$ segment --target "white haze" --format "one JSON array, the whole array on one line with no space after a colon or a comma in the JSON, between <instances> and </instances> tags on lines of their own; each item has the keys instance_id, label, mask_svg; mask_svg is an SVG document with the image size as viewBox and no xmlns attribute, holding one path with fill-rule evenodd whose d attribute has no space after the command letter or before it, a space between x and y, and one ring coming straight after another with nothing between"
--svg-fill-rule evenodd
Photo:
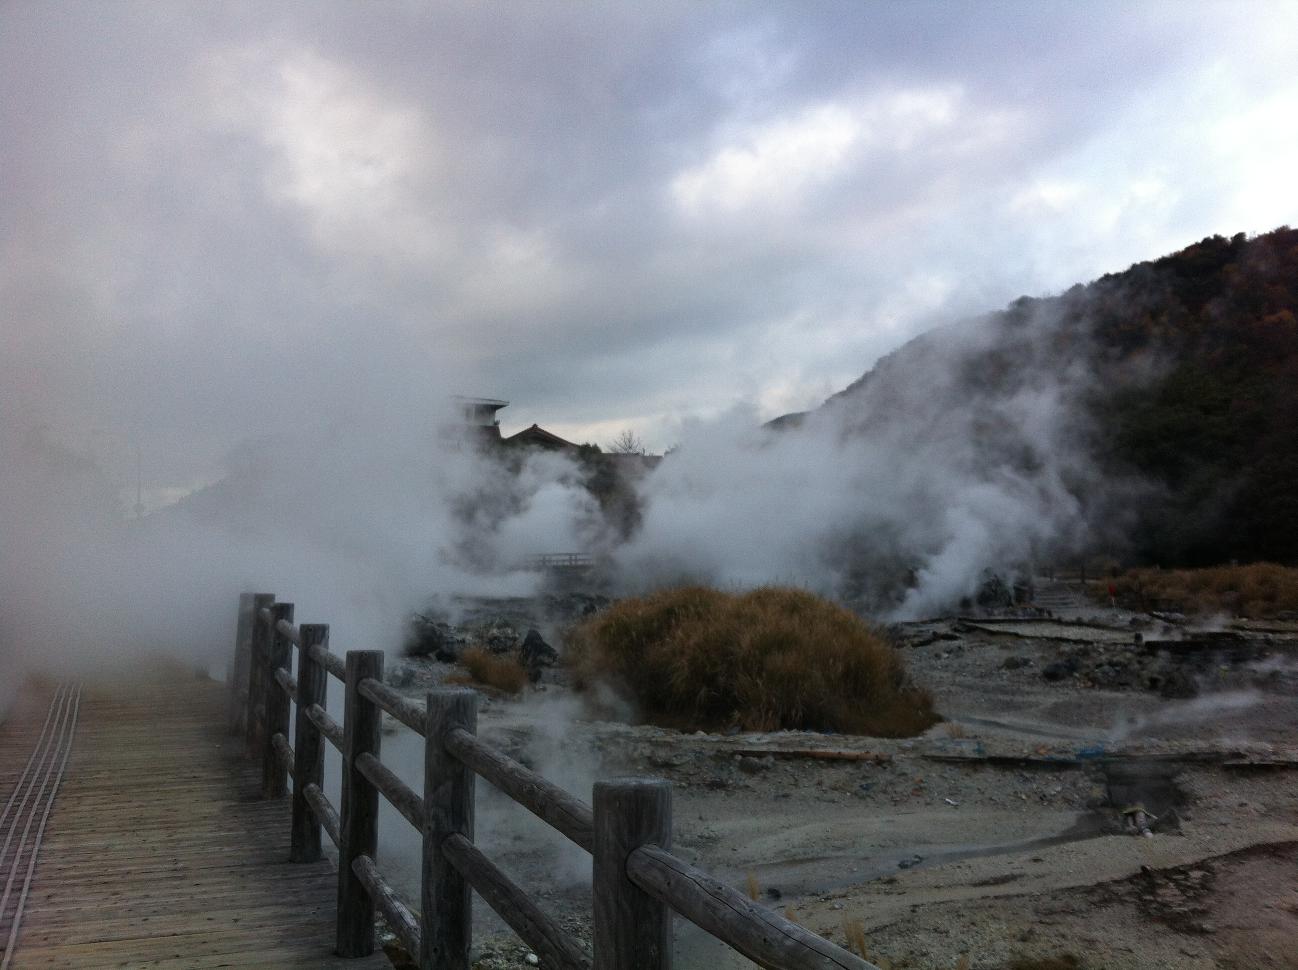
<instances>
[{"instance_id":1,"label":"white haze","mask_svg":"<svg viewBox=\"0 0 1298 970\"><path fill-rule=\"evenodd\" d=\"M96 463L39 431L5 428L0 469L0 605L0 638L6 683L26 669L65 676L160 654L219 668L230 654L238 592L259 589L296 603L298 621L331 623L334 648L400 649L406 615L434 593L525 595L534 588L535 575L515 568L527 554L576 545L583 529L592 527L592 501L565 460L549 454L527 461L514 477L468 450L439 446L436 411L422 421L396 420L384 425L349 420L248 443L232 454L226 479L178 504L137 520L126 512L113 485Z\"/></svg>"},{"instance_id":2,"label":"white haze","mask_svg":"<svg viewBox=\"0 0 1298 970\"><path fill-rule=\"evenodd\" d=\"M1003 574L1078 551L1120 522L1114 512L1133 483L1102 481L1093 458L1083 399L1099 378L1088 369L1085 335L1060 333L1061 323L1041 308L1017 327L996 317L935 331L878 366L863 384L812 413L797 430L776 431L758 426L751 412L737 411L722 420L687 427L681 445L643 485L644 528L614 555L628 586L696 580L738 587L775 583L799 585L852 600L872 611L900 619L934 615L974 592L987 569ZM1011 357L1008 369L994 374L997 353Z\"/></svg>"},{"instance_id":3,"label":"white haze","mask_svg":"<svg viewBox=\"0 0 1298 970\"><path fill-rule=\"evenodd\" d=\"M595 549L605 553L624 592L687 579L741 588L773 583L803 585L894 617L932 615L974 591L985 569L1007 572L1094 541L1098 516L1109 518L1123 484L1102 485L1093 469L1082 400L1098 378L1083 365L1085 340L1073 334L1060 351L1060 322L1038 310L1017 325L996 317L939 330L881 364L864 384L812 414L795 430L776 432L761 427L749 409L685 428L681 444L639 486L643 519L628 541L615 540L574 463L555 453L530 454L515 473L438 433L447 420L444 395L390 391L382 380L342 398L305 386L270 434L248 439L228 457L224 479L168 508L135 521L95 460L38 428L4 427L0 509L5 544L0 565L0 637L10 670L23 663L52 671L165 651L214 665L228 653L237 593L257 589L297 603L297 620L332 623L335 648L400 648L407 615L437 594L526 595L537 577L516 567L528 553ZM984 374L1008 347L1013 362L999 374Z\"/></svg>"},{"instance_id":4,"label":"white haze","mask_svg":"<svg viewBox=\"0 0 1298 970\"><path fill-rule=\"evenodd\" d=\"M1207 233L1268 229L1294 212L1292 12L1116 5L1080 12L1021 2L996 9L598 4L565 10L450 4L72 3L0 4L0 170L0 675L11 684L25 666L58 672L162 650L200 662L227 652L236 593L257 588L297 602L299 619L332 622L336 647L399 645L404 612L435 592L526 592L532 579L507 567L526 552L592 548L611 554L624 590L688 575L730 585L796 582L904 615L922 615L969 591L981 570L1072 547L1101 520L1071 411L1092 376L1052 364L976 414L950 407L939 354L918 374L857 398L855 412L882 407L901 420L846 434L861 414L831 407L796 436L758 431L756 417L813 400L928 324L1124 265ZM583 439L630 426L661 445L671 423L748 397L751 407L685 430L681 447L644 485L644 525L625 548L613 547L570 463L538 457L512 480L436 443L437 412L455 392L512 397L514 415ZM135 524L130 516L137 449L150 511L222 476L213 464L227 453L225 487ZM970 433L993 421L1034 453L1028 465L987 456Z\"/></svg>"}]
</instances>

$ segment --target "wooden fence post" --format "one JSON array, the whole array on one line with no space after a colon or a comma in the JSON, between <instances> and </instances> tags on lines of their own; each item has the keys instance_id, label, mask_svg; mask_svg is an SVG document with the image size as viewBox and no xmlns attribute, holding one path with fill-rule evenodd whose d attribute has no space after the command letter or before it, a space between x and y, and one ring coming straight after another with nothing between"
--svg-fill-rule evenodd
<instances>
[{"instance_id":1,"label":"wooden fence post","mask_svg":"<svg viewBox=\"0 0 1298 970\"><path fill-rule=\"evenodd\" d=\"M473 841L475 773L446 750L443 740L450 731L459 728L476 735L479 694L471 689L460 688L431 691L426 697L424 802L425 808L422 854L421 906L421 952L419 956L420 970L468 970L472 937L471 888L441 850L444 840L454 833Z\"/></svg>"},{"instance_id":2,"label":"wooden fence post","mask_svg":"<svg viewBox=\"0 0 1298 970\"><path fill-rule=\"evenodd\" d=\"M626 872L628 855L643 844L653 844L671 850L671 785L665 781L645 777L596 782L594 786L594 849L593 853L594 951L593 970L669 970L672 964L671 911L666 905L655 900L631 882Z\"/></svg>"},{"instance_id":3,"label":"wooden fence post","mask_svg":"<svg viewBox=\"0 0 1298 970\"><path fill-rule=\"evenodd\" d=\"M362 855L374 856L376 852L379 792L356 767L355 761L363 752L379 757L381 733L381 709L359 693L358 684L367 678L383 681L383 651L349 651L346 655L344 722L344 744L341 779L341 840L338 876L336 951L341 958L365 956L373 953L375 904L352 869L353 860Z\"/></svg>"},{"instance_id":4,"label":"wooden fence post","mask_svg":"<svg viewBox=\"0 0 1298 970\"><path fill-rule=\"evenodd\" d=\"M314 704L326 708L328 675L324 667L310 656L311 648L316 645L328 650L329 627L325 624L302 624L299 629L300 637L297 671L298 697L295 726L294 749L295 762L292 807L290 861L299 863L312 862L321 859L321 826L304 794L305 788L312 783L323 788L324 742L319 730L305 712Z\"/></svg>"},{"instance_id":5,"label":"wooden fence post","mask_svg":"<svg viewBox=\"0 0 1298 970\"><path fill-rule=\"evenodd\" d=\"M266 693L265 676L266 666L265 658L269 648L269 629L260 616L261 610L272 608L275 595L261 593L253 595L250 636L249 689L246 723L249 756L255 758L262 755Z\"/></svg>"},{"instance_id":6,"label":"wooden fence post","mask_svg":"<svg viewBox=\"0 0 1298 970\"><path fill-rule=\"evenodd\" d=\"M248 707L251 635L251 621L253 594L244 592L239 595L234 657L231 668L230 684L231 692L228 718L230 733L235 734L245 731Z\"/></svg>"},{"instance_id":7,"label":"wooden fence post","mask_svg":"<svg viewBox=\"0 0 1298 970\"><path fill-rule=\"evenodd\" d=\"M278 798L288 793L287 769L279 760L272 741L275 734L283 734L287 740L289 730L291 698L274 676L277 668L291 669L292 642L275 627L281 619L292 624L295 606L291 603L276 603L271 608L272 618L269 638L267 642L266 663L264 671L266 708L264 746L262 750L262 798Z\"/></svg>"}]
</instances>

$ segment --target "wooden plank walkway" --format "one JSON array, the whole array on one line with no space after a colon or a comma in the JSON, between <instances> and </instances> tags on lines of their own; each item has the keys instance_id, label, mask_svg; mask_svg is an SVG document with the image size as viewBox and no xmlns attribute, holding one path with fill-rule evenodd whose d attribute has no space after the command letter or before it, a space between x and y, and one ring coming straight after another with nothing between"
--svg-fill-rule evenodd
<instances>
[{"instance_id":1,"label":"wooden plank walkway","mask_svg":"<svg viewBox=\"0 0 1298 970\"><path fill-rule=\"evenodd\" d=\"M287 799L260 801L260 765L244 758L241 741L226 733L227 688L174 670L152 682L88 683L82 691L71 757L44 834L11 968L162 968L168 970L234 967L392 969L384 954L344 961L332 955L336 880L333 863L288 864L289 814ZM9 798L35 745L56 688L49 684L16 702L0 732L0 802Z\"/></svg>"}]
</instances>

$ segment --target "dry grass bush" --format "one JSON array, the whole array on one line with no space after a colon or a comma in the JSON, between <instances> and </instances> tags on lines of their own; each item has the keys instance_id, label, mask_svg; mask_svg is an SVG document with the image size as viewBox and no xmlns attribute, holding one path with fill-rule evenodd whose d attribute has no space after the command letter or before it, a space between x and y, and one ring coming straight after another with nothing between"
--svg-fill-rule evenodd
<instances>
[{"instance_id":1,"label":"dry grass bush","mask_svg":"<svg viewBox=\"0 0 1298 970\"><path fill-rule=\"evenodd\" d=\"M737 595L698 586L673 589L620 602L572 631L567 652L580 687L606 683L637 705L641 717L654 724L689 729L798 729L899 737L916 735L937 721L929 694L909 686L900 656L880 634L849 611L809 592L772 586Z\"/></svg>"},{"instance_id":2,"label":"dry grass bush","mask_svg":"<svg viewBox=\"0 0 1298 970\"><path fill-rule=\"evenodd\" d=\"M510 694L517 694L528 684L527 671L517 657L494 654L482 647L475 646L464 651L460 658L460 662L467 672L468 678L472 683L489 687ZM451 677L448 681L457 682L457 678Z\"/></svg>"},{"instance_id":3,"label":"dry grass bush","mask_svg":"<svg viewBox=\"0 0 1298 970\"><path fill-rule=\"evenodd\" d=\"M1135 609L1162 609L1194 614L1229 614L1257 618L1273 617L1282 613L1298 612L1298 568L1268 563L1186 570L1133 569L1113 580L1120 604Z\"/></svg>"},{"instance_id":4,"label":"dry grass bush","mask_svg":"<svg viewBox=\"0 0 1298 970\"><path fill-rule=\"evenodd\" d=\"M843 930L846 948L849 952L866 960L870 959L863 920L858 918L850 919L845 917L843 921Z\"/></svg>"}]
</instances>

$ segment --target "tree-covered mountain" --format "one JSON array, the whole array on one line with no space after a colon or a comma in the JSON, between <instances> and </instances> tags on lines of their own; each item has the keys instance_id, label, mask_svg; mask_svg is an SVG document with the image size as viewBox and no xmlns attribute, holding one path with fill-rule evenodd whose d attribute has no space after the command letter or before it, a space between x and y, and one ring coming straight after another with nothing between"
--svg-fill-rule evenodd
<instances>
[{"instance_id":1,"label":"tree-covered mountain","mask_svg":"<svg viewBox=\"0 0 1298 970\"><path fill-rule=\"evenodd\" d=\"M1030 474L1047 467L1085 514L1086 534L1069 540L1073 550L1110 551L1130 561L1168 565L1199 565L1234 560L1298 561L1298 230L1285 227L1255 238L1211 236L1185 249L1044 299L1021 298L999 313L927 333L891 354L809 416L789 415L771 424L788 430L822 414L835 414L853 429L877 436L898 428L921 441L946 434L973 440L982 472Z\"/></svg>"}]
</instances>

